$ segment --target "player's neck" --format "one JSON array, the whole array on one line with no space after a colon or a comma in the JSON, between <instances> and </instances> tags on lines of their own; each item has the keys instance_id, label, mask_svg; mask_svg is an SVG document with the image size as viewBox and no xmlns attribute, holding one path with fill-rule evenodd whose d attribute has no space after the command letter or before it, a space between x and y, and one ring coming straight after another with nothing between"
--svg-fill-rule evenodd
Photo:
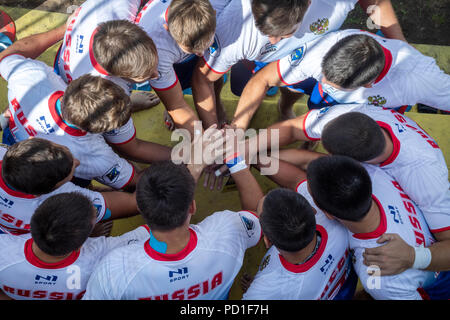
<instances>
[{"instance_id":1,"label":"player's neck","mask_svg":"<svg viewBox=\"0 0 450 320\"><path fill-rule=\"evenodd\" d=\"M394 148L391 136L388 131L381 127L383 135L385 139L386 144L383 153L378 157L379 159L379 163L382 163L388 159L392 154L394 150Z\"/></svg>"},{"instance_id":2,"label":"player's neck","mask_svg":"<svg viewBox=\"0 0 450 320\"><path fill-rule=\"evenodd\" d=\"M307 259L310 258L316 247L317 241L317 233L314 233L314 237L312 241L304 248L301 250L297 252L288 252L281 250L279 250L281 254L285 260L292 264L300 264L306 262Z\"/></svg>"},{"instance_id":3,"label":"player's neck","mask_svg":"<svg viewBox=\"0 0 450 320\"><path fill-rule=\"evenodd\" d=\"M34 254L34 255L42 261L46 263L56 263L61 261L67 258L72 252L62 256L52 256L45 253L37 246L35 242L33 242L31 247Z\"/></svg>"},{"instance_id":4,"label":"player's neck","mask_svg":"<svg viewBox=\"0 0 450 320\"><path fill-rule=\"evenodd\" d=\"M152 230L152 234L159 242L163 242L167 245L167 249L165 254L175 254L181 251L188 245L190 238L190 234L189 227L184 226L168 231L156 231Z\"/></svg>"},{"instance_id":5,"label":"player's neck","mask_svg":"<svg viewBox=\"0 0 450 320\"><path fill-rule=\"evenodd\" d=\"M357 222L347 221L343 222L350 231L355 234L360 233L370 233L376 230L379 226L381 221L380 218L380 211L375 201L372 199L371 209L370 207L369 211L363 219Z\"/></svg>"}]
</instances>

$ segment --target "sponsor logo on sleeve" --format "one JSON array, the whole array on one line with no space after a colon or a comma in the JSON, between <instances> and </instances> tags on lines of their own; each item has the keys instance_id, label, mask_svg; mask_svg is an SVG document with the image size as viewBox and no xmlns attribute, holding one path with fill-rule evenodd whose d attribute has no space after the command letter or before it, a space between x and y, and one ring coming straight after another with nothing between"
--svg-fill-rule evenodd
<instances>
[{"instance_id":1,"label":"sponsor logo on sleeve","mask_svg":"<svg viewBox=\"0 0 450 320\"><path fill-rule=\"evenodd\" d=\"M218 57L220 55L221 49L219 41L217 37L218 36L214 36L214 40L213 44L209 47L209 54L213 57Z\"/></svg>"},{"instance_id":2,"label":"sponsor logo on sleeve","mask_svg":"<svg viewBox=\"0 0 450 320\"><path fill-rule=\"evenodd\" d=\"M259 270L262 271L267 267L270 261L271 256L270 254L266 256L262 262L260 266Z\"/></svg>"},{"instance_id":3,"label":"sponsor logo on sleeve","mask_svg":"<svg viewBox=\"0 0 450 320\"><path fill-rule=\"evenodd\" d=\"M264 46L260 51L260 55L264 55L277 50L277 46L274 44L269 43L271 42L267 42Z\"/></svg>"},{"instance_id":4,"label":"sponsor logo on sleeve","mask_svg":"<svg viewBox=\"0 0 450 320\"><path fill-rule=\"evenodd\" d=\"M290 54L289 61L292 67L293 66L298 66L303 59L306 52L306 45L296 49Z\"/></svg>"},{"instance_id":5,"label":"sponsor logo on sleeve","mask_svg":"<svg viewBox=\"0 0 450 320\"><path fill-rule=\"evenodd\" d=\"M244 215L240 213L239 215L240 217L244 227L247 233L248 237L252 237L255 233L255 222L251 220Z\"/></svg>"},{"instance_id":6,"label":"sponsor logo on sleeve","mask_svg":"<svg viewBox=\"0 0 450 320\"><path fill-rule=\"evenodd\" d=\"M119 164L116 164L116 165L109 169L106 174L102 177L103 181L108 181L112 183L115 183L118 179L120 175L121 169Z\"/></svg>"},{"instance_id":7,"label":"sponsor logo on sleeve","mask_svg":"<svg viewBox=\"0 0 450 320\"><path fill-rule=\"evenodd\" d=\"M392 215L394 222L403 224L402 218L398 208L395 206L390 205L388 206L389 212Z\"/></svg>"}]
</instances>

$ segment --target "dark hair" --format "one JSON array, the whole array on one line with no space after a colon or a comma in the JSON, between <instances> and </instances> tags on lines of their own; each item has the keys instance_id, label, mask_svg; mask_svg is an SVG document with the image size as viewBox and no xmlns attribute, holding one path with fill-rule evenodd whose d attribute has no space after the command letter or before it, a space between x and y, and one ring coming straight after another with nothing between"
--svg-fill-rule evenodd
<instances>
[{"instance_id":1,"label":"dark hair","mask_svg":"<svg viewBox=\"0 0 450 320\"><path fill-rule=\"evenodd\" d=\"M70 193L61 193L48 198L37 208L31 219L30 227L33 240L40 249L47 254L54 256L59 256L67 254L75 250L79 249L90 235L94 225L95 208L90 200L85 196L76 192Z\"/></svg>"},{"instance_id":2,"label":"dark hair","mask_svg":"<svg viewBox=\"0 0 450 320\"><path fill-rule=\"evenodd\" d=\"M113 20L99 24L96 34L94 35L93 48L93 53L96 60L107 72L114 76L127 78L132 80L135 79L149 79L157 66L158 56L156 47L153 41L141 27L127 20Z\"/></svg>"},{"instance_id":3,"label":"dark hair","mask_svg":"<svg viewBox=\"0 0 450 320\"><path fill-rule=\"evenodd\" d=\"M359 221L367 215L372 203L372 188L371 179L365 168L361 164L355 160L345 156L328 156L318 158L309 164L307 172L307 179L311 194L317 206L322 210L340 219L350 221Z\"/></svg>"},{"instance_id":4,"label":"dark hair","mask_svg":"<svg viewBox=\"0 0 450 320\"><path fill-rule=\"evenodd\" d=\"M267 194L264 200L262 212L260 216L260 222L263 233L278 249L290 252L296 252L306 247L313 239L316 228L315 213L312 207L305 198L296 192L288 189L279 188L271 191Z\"/></svg>"},{"instance_id":5,"label":"dark hair","mask_svg":"<svg viewBox=\"0 0 450 320\"><path fill-rule=\"evenodd\" d=\"M283 36L291 33L295 25L299 24L303 19L309 4L308 0L252 0L251 6L256 26L259 30L259 31L268 36Z\"/></svg>"},{"instance_id":6,"label":"dark hair","mask_svg":"<svg viewBox=\"0 0 450 320\"><path fill-rule=\"evenodd\" d=\"M331 48L326 54L322 62L322 71L327 80L345 89L354 89L368 84L375 80L381 73L385 64L385 56L382 47L375 39L367 35L358 34L348 36L342 39L335 44Z\"/></svg>"},{"instance_id":7,"label":"dark hair","mask_svg":"<svg viewBox=\"0 0 450 320\"><path fill-rule=\"evenodd\" d=\"M348 112L332 120L324 127L321 138L324 148L330 153L334 155L343 155L348 156L359 161L366 161L374 159L383 153L386 143L382 130L375 120L364 114L357 112Z\"/></svg>"},{"instance_id":8,"label":"dark hair","mask_svg":"<svg viewBox=\"0 0 450 320\"><path fill-rule=\"evenodd\" d=\"M62 115L65 120L85 131L92 133L103 133L111 131L124 125L131 118L131 113L130 98L121 87L111 81L98 76L93 76L89 74L85 74L71 82L67 87L62 100Z\"/></svg>"},{"instance_id":9,"label":"dark hair","mask_svg":"<svg viewBox=\"0 0 450 320\"><path fill-rule=\"evenodd\" d=\"M50 141L38 138L34 138L21 141L9 147L3 158L1 174L5 182L14 189L24 193L35 195L46 194L54 190L56 184L60 182L69 176L72 170L74 160L72 155L66 147L58 145Z\"/></svg>"},{"instance_id":10,"label":"dark hair","mask_svg":"<svg viewBox=\"0 0 450 320\"><path fill-rule=\"evenodd\" d=\"M195 185L195 181L185 165L177 165L169 161L165 161L155 163L145 170L137 185L136 193L137 205L144 219L151 229L166 231L174 229L183 225L188 215L188 211L194 197Z\"/></svg>"}]
</instances>

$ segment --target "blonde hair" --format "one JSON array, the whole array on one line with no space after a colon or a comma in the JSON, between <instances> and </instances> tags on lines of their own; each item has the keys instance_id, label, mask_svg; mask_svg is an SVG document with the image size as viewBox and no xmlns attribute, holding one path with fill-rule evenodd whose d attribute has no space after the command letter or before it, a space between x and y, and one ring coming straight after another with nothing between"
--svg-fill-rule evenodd
<instances>
[{"instance_id":1,"label":"blonde hair","mask_svg":"<svg viewBox=\"0 0 450 320\"><path fill-rule=\"evenodd\" d=\"M168 15L168 28L171 35L178 44L187 48L191 51L197 53L205 51L209 46L215 33L216 23L216 17L214 9L208 0L173 0L169 6Z\"/></svg>"},{"instance_id":2,"label":"blonde hair","mask_svg":"<svg viewBox=\"0 0 450 320\"><path fill-rule=\"evenodd\" d=\"M116 20L105 22L100 24L94 37L93 44L93 54L98 63L111 75L131 79L149 79L157 66L157 50L153 41L141 27L126 20Z\"/></svg>"},{"instance_id":3,"label":"blonde hair","mask_svg":"<svg viewBox=\"0 0 450 320\"><path fill-rule=\"evenodd\" d=\"M111 131L121 127L130 119L131 113L130 98L122 88L111 81L98 76L94 76L86 74L71 82L68 86L63 97L61 110L63 119L83 130L92 133L103 133Z\"/></svg>"}]
</instances>

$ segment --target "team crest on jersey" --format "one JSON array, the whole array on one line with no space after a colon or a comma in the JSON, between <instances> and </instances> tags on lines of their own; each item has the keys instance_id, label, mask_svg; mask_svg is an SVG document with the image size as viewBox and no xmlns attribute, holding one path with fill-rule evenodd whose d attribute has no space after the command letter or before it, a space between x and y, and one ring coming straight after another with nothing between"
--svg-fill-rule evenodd
<instances>
[{"instance_id":1,"label":"team crest on jersey","mask_svg":"<svg viewBox=\"0 0 450 320\"><path fill-rule=\"evenodd\" d=\"M245 216L241 214L239 214L242 222L244 226L248 236L251 237L254 235L255 231L255 225L254 221L253 221L249 219Z\"/></svg>"},{"instance_id":2,"label":"team crest on jersey","mask_svg":"<svg viewBox=\"0 0 450 320\"><path fill-rule=\"evenodd\" d=\"M268 265L270 261L271 256L270 254L266 256L262 262L259 269L261 271L265 269Z\"/></svg>"},{"instance_id":3,"label":"team crest on jersey","mask_svg":"<svg viewBox=\"0 0 450 320\"><path fill-rule=\"evenodd\" d=\"M328 31L329 22L328 18L322 18L324 19L319 19L315 22L310 25L310 31L317 35L321 35Z\"/></svg>"},{"instance_id":4,"label":"team crest on jersey","mask_svg":"<svg viewBox=\"0 0 450 320\"><path fill-rule=\"evenodd\" d=\"M368 97L368 98L369 105L371 105L375 106L380 107L384 106L387 102L386 98L383 97L379 95L374 96Z\"/></svg>"},{"instance_id":5,"label":"team crest on jersey","mask_svg":"<svg viewBox=\"0 0 450 320\"><path fill-rule=\"evenodd\" d=\"M264 55L268 53L273 52L277 50L277 46L274 44L269 43L271 42L267 42L264 46L260 51L260 55Z\"/></svg>"},{"instance_id":6,"label":"team crest on jersey","mask_svg":"<svg viewBox=\"0 0 450 320\"><path fill-rule=\"evenodd\" d=\"M217 37L215 36L214 35L214 40L213 44L209 47L209 54L213 57L218 57L220 55L221 49L219 41Z\"/></svg>"},{"instance_id":7,"label":"team crest on jersey","mask_svg":"<svg viewBox=\"0 0 450 320\"><path fill-rule=\"evenodd\" d=\"M101 204L97 204L96 202L100 202L100 199L99 198L95 198L93 202L94 207L96 208L97 214L96 213L97 218L98 218L102 210L102 206Z\"/></svg>"},{"instance_id":8,"label":"team crest on jersey","mask_svg":"<svg viewBox=\"0 0 450 320\"><path fill-rule=\"evenodd\" d=\"M296 49L290 54L289 61L292 67L293 66L298 66L303 59L306 52L306 45L305 45L301 47L297 49Z\"/></svg>"},{"instance_id":9,"label":"team crest on jersey","mask_svg":"<svg viewBox=\"0 0 450 320\"><path fill-rule=\"evenodd\" d=\"M121 165L117 164L115 166L108 170L108 172L103 176L103 180L108 181L105 179L107 179L112 183L113 183L117 181L119 176L120 176L120 166Z\"/></svg>"}]
</instances>

